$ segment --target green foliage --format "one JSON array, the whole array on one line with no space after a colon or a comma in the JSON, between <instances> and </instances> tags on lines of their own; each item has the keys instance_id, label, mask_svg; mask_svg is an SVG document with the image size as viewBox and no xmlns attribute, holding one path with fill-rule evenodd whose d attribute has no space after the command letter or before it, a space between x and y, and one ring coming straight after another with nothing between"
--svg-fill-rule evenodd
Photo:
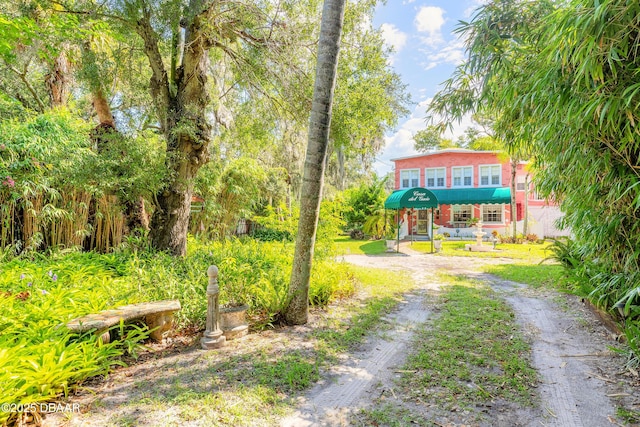
<instances>
[{"instance_id":1,"label":"green foliage","mask_svg":"<svg viewBox=\"0 0 640 427\"><path fill-rule=\"evenodd\" d=\"M640 64L638 38L628 28L635 28L640 11L639 2L627 2L574 0L564 4L548 1L532 2L514 0L490 2L481 7L469 22L461 23L459 29L466 39L469 56L434 98L431 109L452 119L469 112L479 112L495 119L493 127L498 137L506 142L509 153L526 152L532 155L537 190L544 196L559 202L565 214L561 225L571 229L576 248L557 245L558 257L564 264L573 267L582 279L580 286L598 306L611 310L622 299L625 305L637 286L640 269L640 178L637 167L640 144L637 129L640 118L636 107L640 99L640 87L637 80Z\"/></svg>"},{"instance_id":2,"label":"green foliage","mask_svg":"<svg viewBox=\"0 0 640 427\"><path fill-rule=\"evenodd\" d=\"M395 222L396 211L390 211L388 212L382 208L371 213L366 219L361 230L365 233L378 239L382 238L393 239L396 237L397 226Z\"/></svg>"},{"instance_id":3,"label":"green foliage","mask_svg":"<svg viewBox=\"0 0 640 427\"><path fill-rule=\"evenodd\" d=\"M332 261L323 260L319 262L314 263L311 274L311 281L312 285L309 291L309 300L311 305L323 307L339 299L350 297L355 293L356 285L353 275L345 264L338 264Z\"/></svg>"},{"instance_id":4,"label":"green foliage","mask_svg":"<svg viewBox=\"0 0 640 427\"><path fill-rule=\"evenodd\" d=\"M346 208L343 217L346 223L346 228L350 229L354 228L361 229L369 217L383 209L387 194L385 190L385 185L386 179L381 179L375 178L371 183L363 183L358 186L345 191L345 202Z\"/></svg>"},{"instance_id":5,"label":"green foliage","mask_svg":"<svg viewBox=\"0 0 640 427\"><path fill-rule=\"evenodd\" d=\"M0 246L14 245L16 251L61 245L68 246L81 246L87 236L87 246L106 250L109 245L102 245L105 234L114 240L123 232L114 225L122 222L116 199L106 199L105 195L117 195L120 202L136 200L140 197L150 198L157 189L164 170L160 143L150 135L144 135L146 144L142 145L142 136L137 139L115 136L100 154L92 150L87 123L63 109L56 109L43 114L30 116L25 120L8 120L0 122L0 197L3 206L0 212ZM105 222L112 224L111 229Z\"/></svg>"},{"instance_id":6,"label":"green foliage","mask_svg":"<svg viewBox=\"0 0 640 427\"><path fill-rule=\"evenodd\" d=\"M255 216L251 219L260 226L253 230L251 236L256 239L263 241L285 241L292 242L296 233L297 222L296 220L298 213L288 213L285 206L280 206L279 213L269 205L266 210L265 214L260 216Z\"/></svg>"},{"instance_id":7,"label":"green foliage","mask_svg":"<svg viewBox=\"0 0 640 427\"><path fill-rule=\"evenodd\" d=\"M262 233L261 238L270 240L288 238L284 229L273 220L275 215L281 218L285 215L282 205L278 203L286 186L286 177L281 168L266 169L256 160L246 157L241 157L228 163L222 169L219 164L211 163L204 166L201 170L196 181L195 193L204 199L203 208L194 211L190 220L192 233L223 238L232 235L235 231L235 227L239 218L251 218L256 212L263 211L262 219L258 219L258 223L264 223L266 228L276 228ZM276 238L279 233L282 238ZM279 208L273 208L274 204Z\"/></svg>"},{"instance_id":8,"label":"green foliage","mask_svg":"<svg viewBox=\"0 0 640 427\"><path fill-rule=\"evenodd\" d=\"M417 132L413 137L415 150L419 152L426 152L458 147L452 140L442 138L441 134L441 130L439 127L431 125L424 129Z\"/></svg>"},{"instance_id":9,"label":"green foliage","mask_svg":"<svg viewBox=\"0 0 640 427\"><path fill-rule=\"evenodd\" d=\"M580 249L578 245L574 240L568 238L566 239L554 239L552 243L548 248L551 252L551 254L547 259L555 261L567 268L572 269L578 267L582 262L582 257L580 253Z\"/></svg>"},{"instance_id":10,"label":"green foliage","mask_svg":"<svg viewBox=\"0 0 640 427\"><path fill-rule=\"evenodd\" d=\"M80 335L74 334L59 326L77 317L126 304L167 299L179 299L183 309L176 313L177 327L203 327L206 319L207 268L214 263L219 269L220 303L243 302L250 304L250 316L255 327L259 327L277 320L287 301L293 245L285 243L235 239L224 242L206 242L192 239L189 243L189 254L183 258L174 258L168 254L151 252L133 238L117 251L109 254L70 252L53 253L48 257L34 254L30 257L22 256L0 265L0 395L3 403L25 403L49 400L66 393L78 383L91 376L109 373L111 366L121 364L120 356L127 353L135 358L149 332L146 328L134 325L116 325L113 331L118 340L103 346L92 333ZM346 265L326 259L315 259L311 278L310 299L313 304L322 307L337 299L353 295L356 281ZM303 386L293 381L294 372L283 380L294 389ZM4 422L10 414L0 414L0 422ZM303 362L298 368L306 369Z\"/></svg>"}]
</instances>

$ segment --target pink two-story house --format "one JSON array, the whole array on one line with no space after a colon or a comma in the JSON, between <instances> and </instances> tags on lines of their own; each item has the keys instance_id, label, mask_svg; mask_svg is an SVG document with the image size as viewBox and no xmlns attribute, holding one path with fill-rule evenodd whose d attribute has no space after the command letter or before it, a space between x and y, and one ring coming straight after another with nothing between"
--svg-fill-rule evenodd
<instances>
[{"instance_id":1,"label":"pink two-story house","mask_svg":"<svg viewBox=\"0 0 640 427\"><path fill-rule=\"evenodd\" d=\"M538 197L525 162L518 163L516 170L516 212L511 212L511 161L501 153L493 151L476 151L464 149L447 149L414 156L392 159L395 164L395 190L401 190L419 187L428 189L438 199L438 207L433 210L433 219L429 209L403 209L401 235L431 235L431 223L438 225L440 233L447 231L453 235L471 235L468 223L473 218L481 219L484 230L490 232L496 230L501 234L508 234L513 220L517 221L517 229L522 231L524 216L528 214L528 231L541 237L568 234L557 229L554 221L563 215L556 205Z\"/></svg>"}]
</instances>

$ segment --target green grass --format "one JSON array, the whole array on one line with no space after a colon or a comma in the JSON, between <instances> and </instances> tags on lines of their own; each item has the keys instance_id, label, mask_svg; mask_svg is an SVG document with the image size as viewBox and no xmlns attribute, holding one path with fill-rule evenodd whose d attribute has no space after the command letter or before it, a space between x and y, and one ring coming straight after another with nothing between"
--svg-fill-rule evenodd
<instances>
[{"instance_id":1,"label":"green grass","mask_svg":"<svg viewBox=\"0 0 640 427\"><path fill-rule=\"evenodd\" d=\"M384 253L386 250L386 244L384 240L354 240L347 236L338 236L334 241L339 255L348 255L352 254L357 255L372 255Z\"/></svg>"},{"instance_id":2,"label":"green grass","mask_svg":"<svg viewBox=\"0 0 640 427\"><path fill-rule=\"evenodd\" d=\"M503 279L525 284L535 288L547 288L565 291L572 288L573 281L569 276L565 268L558 264L505 264L507 265L484 266L483 271L497 276Z\"/></svg>"},{"instance_id":3,"label":"green grass","mask_svg":"<svg viewBox=\"0 0 640 427\"><path fill-rule=\"evenodd\" d=\"M490 252L470 252L464 250L465 244L473 243L472 241L448 240L444 240L442 251L436 254L443 256L477 257L482 258L507 258L519 260L526 260L530 262L539 262L551 255L551 252L548 248L551 243L547 242L540 244L536 243L516 244L497 244L496 251ZM347 236L338 236L334 241L339 255L347 255L352 254L363 255L370 255L381 254L386 252L385 240L354 240ZM420 252L427 253L431 252L431 241L417 241L410 243L410 249ZM491 247L493 243L485 242L483 244Z\"/></svg>"},{"instance_id":4,"label":"green grass","mask_svg":"<svg viewBox=\"0 0 640 427\"><path fill-rule=\"evenodd\" d=\"M380 317L391 312L401 300L401 295L411 290L415 286L411 277L406 273L391 272L387 270L352 266L351 268L358 281L362 299L346 301L339 306L332 307L331 320L327 327L319 330L314 333L315 338L319 340L319 344L328 354L333 355L351 349L361 343L372 330L380 327L379 321Z\"/></svg>"},{"instance_id":5,"label":"green grass","mask_svg":"<svg viewBox=\"0 0 640 427\"><path fill-rule=\"evenodd\" d=\"M455 256L466 257L489 258L506 258L522 260L526 260L530 262L539 262L548 257L551 253L547 247L551 244L547 242L540 244L536 243L520 244L497 244L496 251L488 252L472 252L464 250L465 244L476 243L471 241L444 240L443 243L442 251L436 254L443 256ZM431 251L431 242L413 242L411 248L417 251L426 253ZM492 243L484 241L483 245L492 247Z\"/></svg>"},{"instance_id":6,"label":"green grass","mask_svg":"<svg viewBox=\"0 0 640 427\"><path fill-rule=\"evenodd\" d=\"M530 367L527 359L530 349L520 332L512 309L486 285L461 277L450 278L450 282L439 299L441 314L416 337L417 351L411 355L405 369L416 373L404 377L404 386L411 395L434 401L446 402L451 406L473 406L498 398L529 405L533 403L533 392L531 387L536 383L535 371Z\"/></svg>"},{"instance_id":7,"label":"green grass","mask_svg":"<svg viewBox=\"0 0 640 427\"><path fill-rule=\"evenodd\" d=\"M481 407L500 401L513 408L534 406L537 402L535 388L537 377L528 359L530 348L520 333L513 310L486 285L463 277L442 276L447 285L437 299L438 313L416 335L413 346L414 350L409 356L406 365L400 370L404 373L395 393L402 396L405 402L419 402L429 408L447 411L470 411L476 414L479 423L492 421L482 419ZM358 415L359 425L372 425L382 419L385 425L409 425L399 421L398 417L413 417L412 412L400 404L399 406L362 412Z\"/></svg>"},{"instance_id":8,"label":"green grass","mask_svg":"<svg viewBox=\"0 0 640 427\"><path fill-rule=\"evenodd\" d=\"M127 413L157 415L162 413L177 414L175 424L197 421L204 425L234 426L255 425L258 419L264 425L277 425L278 419L291 412L296 402L295 398L318 381L321 369L325 369L337 360L339 354L358 345L372 332L380 330L380 316L391 311L399 302L401 294L413 288L413 283L410 277L376 269L354 268L349 267L358 292L358 298L345 300L322 309L314 309L311 313L324 318L301 338L307 345L302 346L290 342L291 338L284 336L278 342L278 332L273 335L275 341L259 340L237 352L233 347L243 345L229 342L226 349L208 352L198 362L188 366L169 366L165 373L152 379L143 378L135 385L136 390L147 390L144 398L132 401L126 408ZM125 416L115 422L125 424L131 420Z\"/></svg>"}]
</instances>

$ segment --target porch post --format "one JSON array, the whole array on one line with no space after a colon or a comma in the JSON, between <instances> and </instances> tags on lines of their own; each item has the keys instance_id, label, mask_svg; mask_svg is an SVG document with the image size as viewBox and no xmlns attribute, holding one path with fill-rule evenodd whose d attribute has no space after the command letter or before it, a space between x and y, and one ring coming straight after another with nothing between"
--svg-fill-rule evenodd
<instances>
[{"instance_id":1,"label":"porch post","mask_svg":"<svg viewBox=\"0 0 640 427\"><path fill-rule=\"evenodd\" d=\"M434 209L432 206L431 211L431 252L433 255L434 251L434 226L433 228L434 222Z\"/></svg>"}]
</instances>

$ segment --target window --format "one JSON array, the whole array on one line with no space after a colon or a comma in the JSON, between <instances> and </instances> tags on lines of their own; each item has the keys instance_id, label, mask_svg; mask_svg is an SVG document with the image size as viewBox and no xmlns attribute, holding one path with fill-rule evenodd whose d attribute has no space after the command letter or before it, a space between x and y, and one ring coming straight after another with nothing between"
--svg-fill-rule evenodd
<instances>
[{"instance_id":1,"label":"window","mask_svg":"<svg viewBox=\"0 0 640 427\"><path fill-rule=\"evenodd\" d=\"M472 165L467 167L452 167L452 181L453 179L452 187L469 187L473 186L473 181L472 177L473 171Z\"/></svg>"},{"instance_id":2,"label":"window","mask_svg":"<svg viewBox=\"0 0 640 427\"><path fill-rule=\"evenodd\" d=\"M501 186L501 165L484 165L479 167L480 175L480 186Z\"/></svg>"},{"instance_id":3,"label":"window","mask_svg":"<svg viewBox=\"0 0 640 427\"><path fill-rule=\"evenodd\" d=\"M412 169L408 170L400 170L400 188L408 188L419 187L419 169Z\"/></svg>"},{"instance_id":4,"label":"window","mask_svg":"<svg viewBox=\"0 0 640 427\"><path fill-rule=\"evenodd\" d=\"M446 168L426 168L425 171L425 179L427 188L436 188L440 187L445 188L445 176Z\"/></svg>"},{"instance_id":5,"label":"window","mask_svg":"<svg viewBox=\"0 0 640 427\"><path fill-rule=\"evenodd\" d=\"M520 175L516 177L517 181L516 182L516 191L525 191L525 177L524 175Z\"/></svg>"},{"instance_id":6,"label":"window","mask_svg":"<svg viewBox=\"0 0 640 427\"><path fill-rule=\"evenodd\" d=\"M472 205L452 205L452 215L454 223L461 223L466 222L472 218L472 212L473 208Z\"/></svg>"},{"instance_id":7,"label":"window","mask_svg":"<svg viewBox=\"0 0 640 427\"><path fill-rule=\"evenodd\" d=\"M503 209L502 205L482 205L482 219L483 223L502 223L503 213Z\"/></svg>"}]
</instances>

